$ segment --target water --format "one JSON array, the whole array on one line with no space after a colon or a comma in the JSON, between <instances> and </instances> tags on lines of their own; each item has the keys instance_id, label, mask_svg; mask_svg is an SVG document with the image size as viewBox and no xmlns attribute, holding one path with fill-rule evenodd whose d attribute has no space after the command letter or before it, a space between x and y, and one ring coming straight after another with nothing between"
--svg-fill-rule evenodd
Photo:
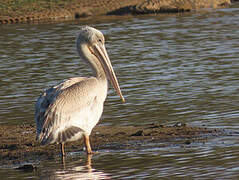
<instances>
[{"instance_id":1,"label":"water","mask_svg":"<svg viewBox=\"0 0 239 180\"><path fill-rule=\"evenodd\" d=\"M75 38L81 25L89 24L103 31L106 36L106 46L111 60L119 80L126 103L122 104L111 87L104 109L104 114L101 121L101 125L133 125L154 122L162 124L172 124L178 121L198 126L203 125L234 130L239 130L239 110L238 106L239 98L239 63L238 59L239 23L239 6L235 5L228 9L211 10L194 13L128 17L119 17L69 22L54 24L23 24L0 26L0 85L0 124L11 124L34 123L34 102L42 91L64 79L76 76L90 76L91 73L75 52ZM45 162L37 162L38 170L32 173L22 173L4 166L0 170L0 174L7 179L44 178L60 179L64 178L80 179L88 177L88 179L156 179L160 177L169 178L226 179L239 177L239 141L237 136L203 139L189 145L182 144L175 142L173 144L165 142L166 146L163 147L159 144L144 144L138 150L122 151L104 151L93 157L91 167L87 164L83 154L76 153L67 159L65 169L58 159Z\"/></svg>"}]
</instances>

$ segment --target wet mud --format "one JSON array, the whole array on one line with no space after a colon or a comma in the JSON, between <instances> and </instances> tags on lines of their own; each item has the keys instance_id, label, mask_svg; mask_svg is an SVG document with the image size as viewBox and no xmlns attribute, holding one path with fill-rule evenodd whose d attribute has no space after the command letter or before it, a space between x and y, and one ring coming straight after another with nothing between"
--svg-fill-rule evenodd
<instances>
[{"instance_id":1,"label":"wet mud","mask_svg":"<svg viewBox=\"0 0 239 180\"><path fill-rule=\"evenodd\" d=\"M91 135L91 143L92 149L96 151L107 150L140 149L143 144L150 144L161 143L161 146L167 146L170 141L171 144L179 143L183 145L188 145L199 139L206 139L210 137L215 137L226 135L225 130L212 128L200 127L194 127L179 123L170 126L166 126L154 123L150 124L137 126L95 126ZM35 125L31 124L25 124L16 126L8 125L1 125L0 130L0 165L9 165L20 164L24 162L34 162L43 160L56 158L60 156L60 150L59 145L55 144L40 146L38 142L35 141ZM78 141L66 143L65 150L67 154L77 152L84 154L83 146L84 147L82 139Z\"/></svg>"}]
</instances>

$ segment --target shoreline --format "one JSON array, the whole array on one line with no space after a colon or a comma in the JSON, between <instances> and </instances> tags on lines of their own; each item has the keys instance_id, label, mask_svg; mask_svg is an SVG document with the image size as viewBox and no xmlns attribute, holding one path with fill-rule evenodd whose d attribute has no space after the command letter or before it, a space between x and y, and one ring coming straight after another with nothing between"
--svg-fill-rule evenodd
<instances>
[{"instance_id":1,"label":"shoreline","mask_svg":"<svg viewBox=\"0 0 239 180\"><path fill-rule=\"evenodd\" d=\"M21 0L17 1L11 0L3 0L0 3L0 24L23 23L35 22L50 21L54 21L56 22L69 20L80 19L88 17L95 17L105 15L133 15L152 14L171 13L188 12L201 9L208 8L223 8L231 6L231 0L214 0L216 1L201 0L194 1L188 0L144 0L123 0L119 1L115 0L65 0L43 0L35 1Z\"/></svg>"},{"instance_id":2,"label":"shoreline","mask_svg":"<svg viewBox=\"0 0 239 180\"><path fill-rule=\"evenodd\" d=\"M200 127L195 127L184 124L178 123L174 125L168 126L152 123L152 124L133 126L101 126L99 125L94 128L91 137L91 143L93 151L114 150L129 150L140 149L142 144L152 144L163 143L159 146L166 147L172 145L180 144L185 146L200 140L205 140L211 137L216 137L228 135L228 133L223 129ZM24 124L22 125L2 125L0 128L0 164L5 166L20 165L23 163L33 162L56 158L60 156L60 150L59 145L55 144L40 146L35 140L35 125L31 124ZM75 152L85 154L83 150L83 139L78 141L66 143L65 150L67 154Z\"/></svg>"}]
</instances>

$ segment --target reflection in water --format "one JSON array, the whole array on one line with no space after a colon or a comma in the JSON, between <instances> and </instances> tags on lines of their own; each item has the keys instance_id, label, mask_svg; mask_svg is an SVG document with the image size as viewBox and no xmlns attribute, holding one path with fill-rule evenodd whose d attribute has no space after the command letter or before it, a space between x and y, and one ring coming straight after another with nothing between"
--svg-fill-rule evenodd
<instances>
[{"instance_id":1,"label":"reflection in water","mask_svg":"<svg viewBox=\"0 0 239 180\"><path fill-rule=\"evenodd\" d=\"M93 168L92 167L92 155L87 155L86 160L85 158L85 163L79 162L80 161L71 160L71 162L69 162L69 160L67 157L63 159L63 168L58 168L56 169L53 167L54 170L46 171L43 170L41 173L41 178L44 179L69 179L74 180L89 179L111 179L110 176L102 171L97 170ZM77 157L80 158L82 157Z\"/></svg>"},{"instance_id":2,"label":"reflection in water","mask_svg":"<svg viewBox=\"0 0 239 180\"><path fill-rule=\"evenodd\" d=\"M91 163L92 159L92 155L90 154L85 155L87 156L86 161L86 167L88 167L89 171L92 171ZM62 164L65 170L66 166L66 156L62 156L61 159Z\"/></svg>"}]
</instances>

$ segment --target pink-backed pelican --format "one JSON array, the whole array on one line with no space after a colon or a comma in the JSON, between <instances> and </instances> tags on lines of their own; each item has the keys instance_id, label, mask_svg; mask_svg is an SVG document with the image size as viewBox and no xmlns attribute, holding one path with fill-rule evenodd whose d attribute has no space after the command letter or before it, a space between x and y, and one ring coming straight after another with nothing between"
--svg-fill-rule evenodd
<instances>
[{"instance_id":1,"label":"pink-backed pelican","mask_svg":"<svg viewBox=\"0 0 239 180\"><path fill-rule=\"evenodd\" d=\"M62 156L65 156L64 145L66 142L75 141L83 137L87 154L92 154L89 137L94 127L98 122L103 112L103 105L107 95L108 85L107 79L109 79L112 85L124 103L125 101L120 89L118 82L109 58L104 44L105 40L103 34L98 30L88 26L86 26L81 29L76 41L76 46L79 56L90 65L94 73L95 77L75 77L64 81L46 90L38 99L35 105L35 117L37 128L37 134L36 138L40 143L42 145L56 143L61 145L61 150Z\"/></svg>"}]
</instances>

